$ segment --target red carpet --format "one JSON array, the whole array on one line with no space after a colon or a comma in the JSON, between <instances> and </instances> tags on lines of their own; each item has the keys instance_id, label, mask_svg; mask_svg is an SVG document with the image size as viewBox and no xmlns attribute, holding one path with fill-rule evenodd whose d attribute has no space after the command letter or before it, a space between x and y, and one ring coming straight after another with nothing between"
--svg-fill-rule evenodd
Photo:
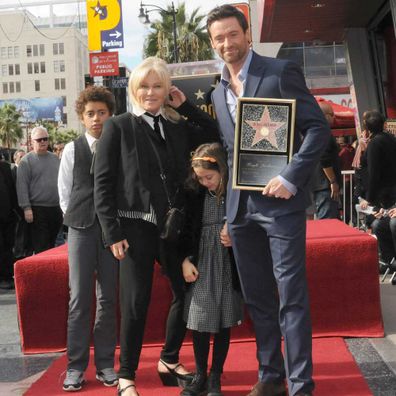
<instances>
[{"instance_id":1,"label":"red carpet","mask_svg":"<svg viewBox=\"0 0 396 396\"><path fill-rule=\"evenodd\" d=\"M315 396L368 396L372 394L344 342L341 338L322 338L313 340L314 379L316 383ZM245 395L257 379L257 363L255 357L255 342L236 342L231 345L223 376L223 387L225 396L236 396ZM177 388L163 388L156 373L156 365L160 351L160 347L144 347L137 378L137 385L141 396L178 396L181 391ZM61 388L67 363L66 356L57 359L43 376L26 392L24 396L41 396L45 395L58 396L66 395ZM95 396L100 395L115 396L115 389L105 387L95 380L95 373L92 363L86 373L86 385L79 394ZM194 368L192 349L191 345L183 347L181 359L190 369Z\"/></svg>"},{"instance_id":2,"label":"red carpet","mask_svg":"<svg viewBox=\"0 0 396 396\"><path fill-rule=\"evenodd\" d=\"M310 295L311 312L314 337L344 336L355 337L383 337L383 331L379 292L377 246L376 239L337 220L308 221L307 234L307 273ZM66 344L66 330L68 298L68 270L66 245L17 262L15 266L15 280L22 351L26 353L39 353L64 351ZM146 329L145 343L163 343L166 316L171 298L171 294L167 280L156 267L152 297ZM254 336L250 323L247 319L233 334L233 339L249 339Z\"/></svg>"}]
</instances>

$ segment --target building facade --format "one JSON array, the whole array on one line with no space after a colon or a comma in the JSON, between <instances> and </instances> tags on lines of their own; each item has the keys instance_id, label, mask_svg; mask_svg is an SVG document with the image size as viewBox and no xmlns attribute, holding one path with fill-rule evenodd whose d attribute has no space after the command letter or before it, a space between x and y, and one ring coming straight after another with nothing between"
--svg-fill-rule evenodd
<instances>
[{"instance_id":1,"label":"building facade","mask_svg":"<svg viewBox=\"0 0 396 396\"><path fill-rule=\"evenodd\" d=\"M27 125L32 125L40 120L53 121L58 125L81 131L82 127L74 111L74 103L79 93L84 87L84 76L88 71L88 54L87 47L86 26L81 26L81 22L75 17L48 18L39 18L26 11L16 11L0 11L0 101L12 101L21 112L23 122Z\"/></svg>"}]
</instances>

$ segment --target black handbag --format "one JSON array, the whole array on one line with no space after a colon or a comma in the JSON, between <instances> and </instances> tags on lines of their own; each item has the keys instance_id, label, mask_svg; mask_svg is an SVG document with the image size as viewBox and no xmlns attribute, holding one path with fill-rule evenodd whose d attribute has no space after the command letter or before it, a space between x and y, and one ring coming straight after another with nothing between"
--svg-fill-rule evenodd
<instances>
[{"instance_id":1,"label":"black handbag","mask_svg":"<svg viewBox=\"0 0 396 396\"><path fill-rule=\"evenodd\" d=\"M171 207L167 213L166 216L162 231L160 235L160 239L170 242L177 242L182 231L184 226L185 218L185 214L184 209L180 209L176 207Z\"/></svg>"},{"instance_id":2,"label":"black handbag","mask_svg":"<svg viewBox=\"0 0 396 396\"><path fill-rule=\"evenodd\" d=\"M169 209L165 216L165 220L160 234L160 238L165 241L170 242L177 242L182 231L184 226L185 218L185 213L184 208L180 208L173 206L166 183L166 177L157 149L152 141L149 136L149 139L155 154L156 155L160 170L160 175L166 195L168 203ZM175 195L177 195L178 190Z\"/></svg>"}]
</instances>

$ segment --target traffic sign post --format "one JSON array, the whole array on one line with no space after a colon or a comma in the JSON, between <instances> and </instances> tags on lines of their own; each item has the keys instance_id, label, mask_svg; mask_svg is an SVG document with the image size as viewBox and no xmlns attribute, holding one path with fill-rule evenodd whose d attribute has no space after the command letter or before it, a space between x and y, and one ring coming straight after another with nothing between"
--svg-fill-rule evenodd
<instances>
[{"instance_id":1,"label":"traffic sign post","mask_svg":"<svg viewBox=\"0 0 396 396\"><path fill-rule=\"evenodd\" d=\"M88 49L91 51L103 51L111 49L120 48L124 48L124 41L122 15L122 7L121 0L87 0L87 14L88 36Z\"/></svg>"}]
</instances>

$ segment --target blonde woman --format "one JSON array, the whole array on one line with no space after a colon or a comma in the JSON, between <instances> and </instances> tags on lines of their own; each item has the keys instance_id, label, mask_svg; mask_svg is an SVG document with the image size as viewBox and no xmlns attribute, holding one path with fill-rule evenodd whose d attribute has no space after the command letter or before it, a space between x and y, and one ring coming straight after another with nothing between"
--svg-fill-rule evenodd
<instances>
[{"instance_id":1,"label":"blonde woman","mask_svg":"<svg viewBox=\"0 0 396 396\"><path fill-rule=\"evenodd\" d=\"M121 317L119 386L118 394L124 396L138 396L135 380L143 339L145 323L151 293L154 261L160 262L169 278L173 294L173 299L167 321L165 342L158 365L158 371L164 385L185 385L192 380L192 375L179 362L179 352L186 330L183 320L184 293L182 272L176 243L165 242L159 237L169 205L167 195L173 203L182 204L184 194L182 186L188 171L189 153L200 144L218 139L216 124L208 115L186 101L185 95L172 85L166 63L158 58L150 57L135 68L130 77L128 90L133 106L133 113L126 113L112 118L106 122L96 153L95 169L95 205L103 231L105 242L120 263L120 299Z\"/></svg>"}]
</instances>

